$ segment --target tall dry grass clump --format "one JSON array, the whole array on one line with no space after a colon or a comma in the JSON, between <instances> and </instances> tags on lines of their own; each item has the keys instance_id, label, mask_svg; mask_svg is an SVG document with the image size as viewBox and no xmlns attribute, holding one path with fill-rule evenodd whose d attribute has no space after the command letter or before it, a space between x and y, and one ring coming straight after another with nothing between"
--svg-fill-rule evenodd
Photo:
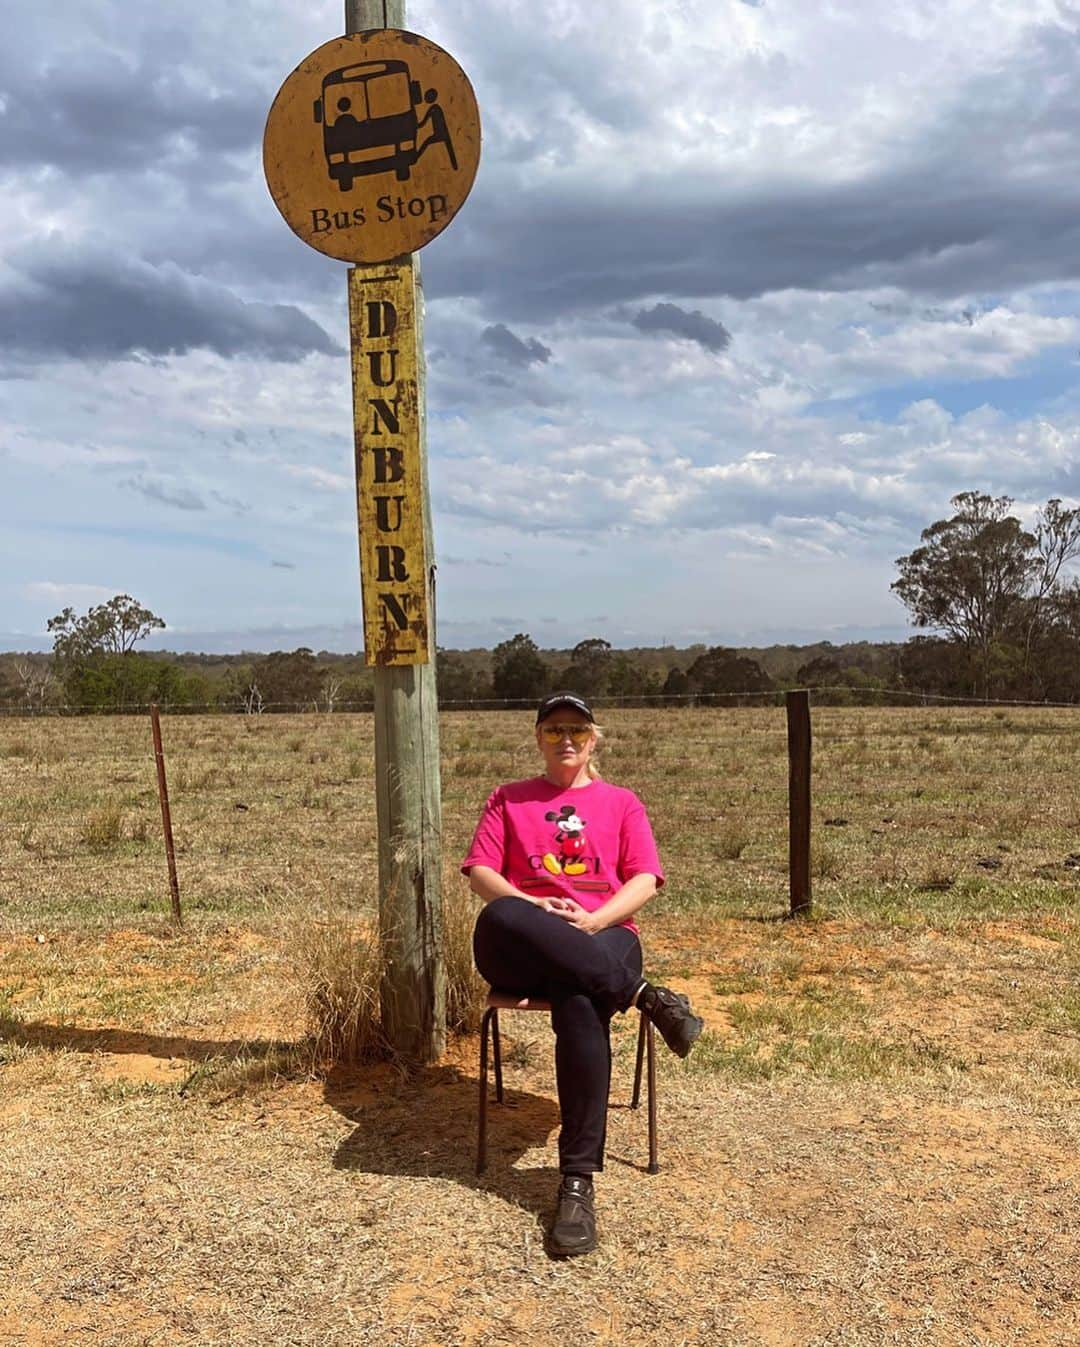
<instances>
[{"instance_id":1,"label":"tall dry grass clump","mask_svg":"<svg viewBox=\"0 0 1080 1347\"><path fill-rule=\"evenodd\" d=\"M296 912L287 924L288 958L304 1002L309 1029L313 1067L322 1068L335 1064L355 1064L387 1057L390 1049L380 1020L380 983L384 966L375 916L324 913Z\"/></svg>"},{"instance_id":2,"label":"tall dry grass clump","mask_svg":"<svg viewBox=\"0 0 1080 1347\"><path fill-rule=\"evenodd\" d=\"M472 934L479 902L455 872L452 881L443 883L442 928L442 941L446 980L446 1015L448 1032L463 1034L475 1032L479 1027L488 986L475 969L472 948Z\"/></svg>"},{"instance_id":3,"label":"tall dry grass clump","mask_svg":"<svg viewBox=\"0 0 1080 1347\"><path fill-rule=\"evenodd\" d=\"M357 1064L392 1057L393 1053L381 1023L380 988L384 965L376 916L325 912L295 911L286 924L286 953L305 1006L313 1068L322 1069L333 1064ZM442 951L445 973L446 1020L449 1033L466 1034L478 1030L487 986L473 967L472 932L478 902L455 875L442 894Z\"/></svg>"},{"instance_id":4,"label":"tall dry grass clump","mask_svg":"<svg viewBox=\"0 0 1080 1347\"><path fill-rule=\"evenodd\" d=\"M727 819L722 824L715 837L714 852L719 859L738 860L752 840L748 828L739 820Z\"/></svg>"},{"instance_id":5,"label":"tall dry grass clump","mask_svg":"<svg viewBox=\"0 0 1080 1347\"><path fill-rule=\"evenodd\" d=\"M118 846L122 839L123 827L123 814L118 806L110 804L104 807L91 812L83 824L80 833L81 841L91 853L98 854L109 851Z\"/></svg>"}]
</instances>

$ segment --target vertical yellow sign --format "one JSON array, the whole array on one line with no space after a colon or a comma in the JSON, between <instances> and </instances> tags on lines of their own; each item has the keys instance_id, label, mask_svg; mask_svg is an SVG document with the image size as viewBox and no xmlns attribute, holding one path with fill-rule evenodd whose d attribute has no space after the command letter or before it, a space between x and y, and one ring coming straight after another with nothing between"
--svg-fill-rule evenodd
<instances>
[{"instance_id":1,"label":"vertical yellow sign","mask_svg":"<svg viewBox=\"0 0 1080 1347\"><path fill-rule=\"evenodd\" d=\"M411 258L398 263L355 267L348 272L353 391L355 459L366 664L398 667L430 662L426 544L424 530L424 472L418 379L418 348L416 324L416 283Z\"/></svg>"}]
</instances>

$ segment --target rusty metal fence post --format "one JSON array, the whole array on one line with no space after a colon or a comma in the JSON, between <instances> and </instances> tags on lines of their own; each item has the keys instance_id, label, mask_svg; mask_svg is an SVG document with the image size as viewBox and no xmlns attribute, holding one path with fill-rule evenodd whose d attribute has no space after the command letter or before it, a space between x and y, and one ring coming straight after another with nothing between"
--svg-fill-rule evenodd
<instances>
[{"instance_id":1,"label":"rusty metal fence post","mask_svg":"<svg viewBox=\"0 0 1080 1347\"><path fill-rule=\"evenodd\" d=\"M809 690L793 690L786 693L787 727L789 763L789 879L791 915L809 915L812 909L811 876L811 730Z\"/></svg>"},{"instance_id":2,"label":"rusty metal fence post","mask_svg":"<svg viewBox=\"0 0 1080 1347\"><path fill-rule=\"evenodd\" d=\"M158 707L157 703L151 703L150 712L159 795L170 883L172 916L175 924L182 925L180 898L166 777L164 757Z\"/></svg>"}]
</instances>

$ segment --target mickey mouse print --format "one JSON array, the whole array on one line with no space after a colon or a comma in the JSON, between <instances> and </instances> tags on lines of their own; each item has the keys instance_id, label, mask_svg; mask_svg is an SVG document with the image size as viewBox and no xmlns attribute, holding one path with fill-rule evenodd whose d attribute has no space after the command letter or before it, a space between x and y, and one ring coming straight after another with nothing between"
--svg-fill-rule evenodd
<instances>
[{"instance_id":1,"label":"mickey mouse print","mask_svg":"<svg viewBox=\"0 0 1080 1347\"><path fill-rule=\"evenodd\" d=\"M548 811L545 815L545 820L556 824L554 838L558 853L549 850L543 856L543 866L551 874L583 875L589 869L583 858L586 847L584 834L586 823L576 812L572 805L562 805L558 812Z\"/></svg>"}]
</instances>

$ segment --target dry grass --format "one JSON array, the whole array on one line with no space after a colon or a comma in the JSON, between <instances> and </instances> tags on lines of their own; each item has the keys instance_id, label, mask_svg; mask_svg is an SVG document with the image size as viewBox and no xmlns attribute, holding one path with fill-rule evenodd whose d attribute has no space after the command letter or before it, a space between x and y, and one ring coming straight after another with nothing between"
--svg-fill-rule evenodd
<instances>
[{"instance_id":1,"label":"dry grass","mask_svg":"<svg viewBox=\"0 0 1080 1347\"><path fill-rule=\"evenodd\" d=\"M376 921L370 916L348 918L329 909L316 913L294 909L285 921L288 966L305 1009L309 1040L303 1047L311 1070L322 1073L333 1068L391 1059L394 1054L381 1020L380 989L385 967ZM470 943L476 905L459 883L445 890L442 906L442 950L445 972L445 1008L447 1028L451 1033L471 1033L478 1029L486 985L475 970Z\"/></svg>"},{"instance_id":2,"label":"dry grass","mask_svg":"<svg viewBox=\"0 0 1080 1347\"><path fill-rule=\"evenodd\" d=\"M723 860L739 860L751 841L750 830L739 820L725 820L719 828L714 845L714 852L717 858Z\"/></svg>"},{"instance_id":3,"label":"dry grass","mask_svg":"<svg viewBox=\"0 0 1080 1347\"><path fill-rule=\"evenodd\" d=\"M474 1033L479 1027L483 1002L488 987L476 971L472 956L472 931L476 914L476 902L455 873L444 878L442 914L442 944L446 981L447 1026L454 1033Z\"/></svg>"},{"instance_id":4,"label":"dry grass","mask_svg":"<svg viewBox=\"0 0 1080 1347\"><path fill-rule=\"evenodd\" d=\"M122 837L123 815L121 810L114 806L107 806L93 812L83 825L80 835L82 842L91 852L99 854L110 851L118 845Z\"/></svg>"},{"instance_id":5,"label":"dry grass","mask_svg":"<svg viewBox=\"0 0 1080 1347\"><path fill-rule=\"evenodd\" d=\"M338 1064L355 1065L388 1057L390 1046L382 1028L380 1013L380 987L384 966L376 923L370 919L351 920L333 911L292 913L287 924L287 946L290 966L303 1002L309 1028L312 1067L323 1070Z\"/></svg>"},{"instance_id":6,"label":"dry grass","mask_svg":"<svg viewBox=\"0 0 1080 1347\"><path fill-rule=\"evenodd\" d=\"M556 1180L550 1034L540 1016L506 1018L508 1109L492 1111L490 1173L473 1177L476 1039L458 1038L442 1063L410 1074L385 1063L312 1072L313 1061L368 1056L376 1050L378 963L372 944L375 850L370 717L170 718L164 727L187 925L171 930L147 725L129 719L0 723L0 1342L136 1347L145 1344L410 1344L721 1343L728 1347L1071 1347L1080 1335L1074 1294L1078 1056L1079 718L1064 712L829 710L815 711L815 918L786 921L785 734L781 711L654 712L607 712L607 775L644 795L671 878L643 924L650 971L692 994L708 1033L687 1063L661 1058L661 1175L643 1176L644 1120L620 1106L610 1112L608 1169L600 1182L601 1250L570 1267L550 1262L541 1249ZM450 1016L470 1027L478 990L468 953L473 907L455 866L491 782L532 770L529 728L519 716L444 716L444 928ZM618 1022L614 1042L617 1104L627 1098L634 1026ZM104 815L99 848L85 834Z\"/></svg>"},{"instance_id":7,"label":"dry grass","mask_svg":"<svg viewBox=\"0 0 1080 1347\"><path fill-rule=\"evenodd\" d=\"M818 907L831 912L910 907L930 922L1071 905L1080 889L1080 870L1065 868L1080 829L1074 782L1080 714L1020 709L1002 721L981 710L815 709L814 801ZM269 920L290 898L318 910L332 894L335 910L368 910L376 850L371 717L168 717L164 731L184 902L194 921ZM149 728L136 717L4 723L0 728L0 873L7 920L74 927L137 922L168 907ZM784 901L786 882L786 743L782 710L649 711L650 734L636 733L638 711L607 711L609 771L646 798L674 876L669 902L731 914L775 911ZM490 782L534 769L527 721L511 713L486 715L480 728L464 713L443 716L445 844L450 862L459 855ZM105 849L87 856L86 824L101 814ZM916 894L952 879L953 897L925 902Z\"/></svg>"}]
</instances>

